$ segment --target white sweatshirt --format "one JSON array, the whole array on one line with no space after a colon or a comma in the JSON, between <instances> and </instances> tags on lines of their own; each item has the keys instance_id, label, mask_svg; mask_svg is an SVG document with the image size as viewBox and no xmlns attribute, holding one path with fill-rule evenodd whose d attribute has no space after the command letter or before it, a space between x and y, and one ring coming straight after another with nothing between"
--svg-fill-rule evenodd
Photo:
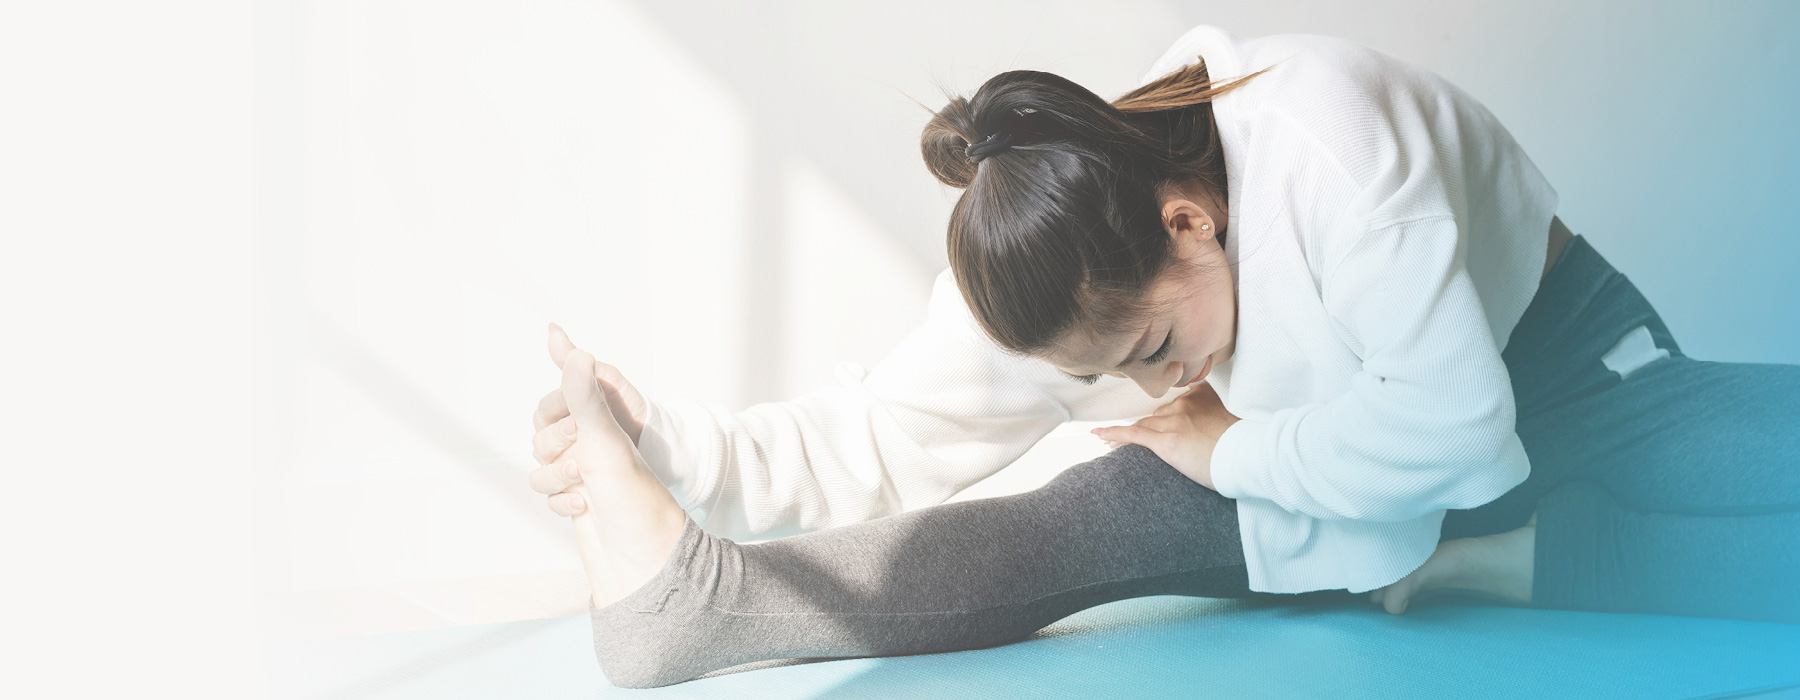
<instances>
[{"instance_id":1,"label":"white sweatshirt","mask_svg":"<svg viewBox=\"0 0 1800 700\"><path fill-rule=\"evenodd\" d=\"M1498 121L1474 99L1435 75L1372 50L1332 38L1291 35L1242 40L1203 25L1185 34L1146 74L1144 83L1203 56L1215 81L1274 68L1214 103L1230 188L1226 254L1237 270L1238 326L1234 358L1215 367L1208 379L1239 422L1227 430L1211 457L1218 492L1236 500L1251 589L1260 591L1369 590L1394 582L1422 564L1435 548L1444 511L1488 503L1524 479L1530 466L1514 427L1514 402L1500 351L1536 291L1558 196ZM1009 355L980 333L947 271L937 279L927 321L870 372L840 366L840 383L787 402L760 404L735 414L718 407L673 401L653 403L641 446L646 458L698 523L726 537L771 537L866 520L940 502L1013 461L1058 424L1072 420L1131 420L1160 405L1127 380L1105 377L1091 387L1076 383L1042 361Z\"/></svg>"}]
</instances>

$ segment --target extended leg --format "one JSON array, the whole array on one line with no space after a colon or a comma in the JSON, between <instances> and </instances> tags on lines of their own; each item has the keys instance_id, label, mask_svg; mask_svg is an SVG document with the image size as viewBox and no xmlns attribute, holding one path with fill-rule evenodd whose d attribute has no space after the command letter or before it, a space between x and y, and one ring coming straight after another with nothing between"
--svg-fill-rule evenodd
<instances>
[{"instance_id":1,"label":"extended leg","mask_svg":"<svg viewBox=\"0 0 1800 700\"><path fill-rule=\"evenodd\" d=\"M642 687L678 682L720 668L765 659L888 655L975 648L1017 639L1078 610L1116 600L1143 595L1249 596L1233 502L1194 483L1144 449L1132 445L1066 471L1043 488L1020 495L944 505L869 522L748 546L710 535L689 522L662 572L620 602L592 612L596 649L604 671L615 684Z\"/></svg>"}]
</instances>

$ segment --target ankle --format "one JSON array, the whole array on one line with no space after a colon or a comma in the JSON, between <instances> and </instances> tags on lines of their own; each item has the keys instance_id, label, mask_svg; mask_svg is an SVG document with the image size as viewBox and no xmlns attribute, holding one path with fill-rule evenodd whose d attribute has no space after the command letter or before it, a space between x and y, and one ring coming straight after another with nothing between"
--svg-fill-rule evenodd
<instances>
[{"instance_id":1,"label":"ankle","mask_svg":"<svg viewBox=\"0 0 1800 700\"><path fill-rule=\"evenodd\" d=\"M676 511L676 517L669 523L639 520L625 524L614 524L603 521L596 522L605 532L603 548L591 568L598 573L590 583L594 605L599 609L636 596L672 574L677 576L698 543L687 540L689 521L684 512ZM693 526L696 536L700 535L697 524Z\"/></svg>"}]
</instances>

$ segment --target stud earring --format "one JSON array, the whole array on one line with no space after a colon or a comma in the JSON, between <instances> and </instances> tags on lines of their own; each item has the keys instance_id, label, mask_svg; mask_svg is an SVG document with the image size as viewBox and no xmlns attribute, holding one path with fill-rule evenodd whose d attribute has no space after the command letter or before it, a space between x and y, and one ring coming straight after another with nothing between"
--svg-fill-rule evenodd
<instances>
[{"instance_id":1,"label":"stud earring","mask_svg":"<svg viewBox=\"0 0 1800 700\"><path fill-rule=\"evenodd\" d=\"M1199 228L1203 231L1210 230L1210 224L1203 223Z\"/></svg>"}]
</instances>

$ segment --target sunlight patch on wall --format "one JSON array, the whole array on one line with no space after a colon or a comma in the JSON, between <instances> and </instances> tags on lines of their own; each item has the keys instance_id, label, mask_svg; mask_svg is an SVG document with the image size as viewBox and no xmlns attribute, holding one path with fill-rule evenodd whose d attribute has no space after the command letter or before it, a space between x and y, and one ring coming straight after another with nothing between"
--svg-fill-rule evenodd
<instances>
[{"instance_id":1,"label":"sunlight patch on wall","mask_svg":"<svg viewBox=\"0 0 1800 700\"><path fill-rule=\"evenodd\" d=\"M743 112L710 76L632 8L615 2L480 4L318 2L306 4L303 25L304 240L293 264L302 288L300 318L287 319L307 341L296 369L295 444L281 483L280 546L288 578L279 590L332 590L569 569L579 566L559 527L566 528L527 487L531 411L560 378L545 352L545 322L560 321L583 347L623 368L647 391L731 402L744 351L739 324L749 140Z\"/></svg>"},{"instance_id":2,"label":"sunlight patch on wall","mask_svg":"<svg viewBox=\"0 0 1800 700\"><path fill-rule=\"evenodd\" d=\"M794 395L834 382L833 370L838 363L848 361L871 367L924 320L926 304L936 270L920 270L913 257L812 165L794 160L783 169L783 269L787 271L782 292L785 330L782 383L783 395Z\"/></svg>"}]
</instances>

